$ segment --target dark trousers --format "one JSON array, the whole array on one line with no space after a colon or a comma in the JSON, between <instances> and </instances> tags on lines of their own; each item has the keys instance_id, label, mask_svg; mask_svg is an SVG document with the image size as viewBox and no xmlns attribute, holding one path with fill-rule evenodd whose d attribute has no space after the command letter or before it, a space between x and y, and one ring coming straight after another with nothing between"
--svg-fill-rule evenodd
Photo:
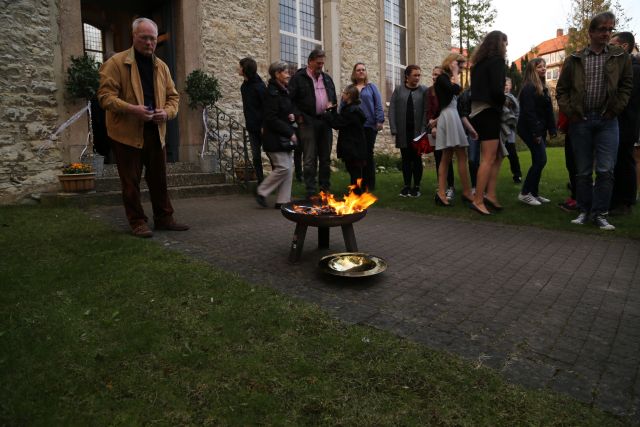
<instances>
[{"instance_id":1,"label":"dark trousers","mask_svg":"<svg viewBox=\"0 0 640 427\"><path fill-rule=\"evenodd\" d=\"M508 157L510 165L510 169L513 177L516 178L520 178L522 175L521 168L517 151L515 143L506 143L505 145L508 152Z\"/></svg>"},{"instance_id":2,"label":"dark trousers","mask_svg":"<svg viewBox=\"0 0 640 427\"><path fill-rule=\"evenodd\" d=\"M263 178L264 178L263 173L262 161L261 152L262 142L260 133L248 132L251 152L252 154L252 164L253 164L258 182L262 182Z\"/></svg>"},{"instance_id":3,"label":"dark trousers","mask_svg":"<svg viewBox=\"0 0 640 427\"><path fill-rule=\"evenodd\" d=\"M366 164L362 171L362 176L363 180L362 187L370 191L375 190L375 177L376 169L374 157L374 150L377 134L377 130L371 128L365 127L364 130L367 147L367 153Z\"/></svg>"},{"instance_id":4,"label":"dark trousers","mask_svg":"<svg viewBox=\"0 0 640 427\"><path fill-rule=\"evenodd\" d=\"M423 172L423 167L421 158L411 146L406 148L401 148L402 172L405 187L410 187L412 178L414 185L419 188Z\"/></svg>"},{"instance_id":5,"label":"dark trousers","mask_svg":"<svg viewBox=\"0 0 640 427\"><path fill-rule=\"evenodd\" d=\"M569 177L569 185L572 199L576 200L576 169L575 158L573 152L573 148L569 134L568 132L565 137L565 145L564 149L565 155L565 166L567 170Z\"/></svg>"},{"instance_id":6,"label":"dark trousers","mask_svg":"<svg viewBox=\"0 0 640 427\"><path fill-rule=\"evenodd\" d=\"M632 206L636 201L637 186L636 169L636 165L634 155L634 140L621 132L620 137L616 163L614 171L614 184L611 204L611 208L623 206Z\"/></svg>"},{"instance_id":7,"label":"dark trousers","mask_svg":"<svg viewBox=\"0 0 640 427\"><path fill-rule=\"evenodd\" d=\"M360 160L345 160L345 165L348 172L350 176L350 185L356 185L358 179L363 179L365 169L367 165L364 161ZM360 188L366 189L363 184Z\"/></svg>"},{"instance_id":8,"label":"dark trousers","mask_svg":"<svg viewBox=\"0 0 640 427\"><path fill-rule=\"evenodd\" d=\"M149 123L144 126L144 144L142 149L115 142L113 147L122 189L122 197L126 215L131 227L134 228L148 221L141 204L140 187L143 165L145 169L145 180L148 187L151 200L155 224L164 224L169 223L173 220L172 216L174 211L168 196L166 170L166 148L161 146L157 125Z\"/></svg>"},{"instance_id":9,"label":"dark trousers","mask_svg":"<svg viewBox=\"0 0 640 427\"><path fill-rule=\"evenodd\" d=\"M534 196L539 196L539 187L542 171L547 163L546 146L545 138L542 138L540 143L536 143L533 138L523 138L523 140L531 152L532 162L523 184L521 192L523 194L527 194L531 193ZM515 144L507 144L511 146Z\"/></svg>"},{"instance_id":10,"label":"dark trousers","mask_svg":"<svg viewBox=\"0 0 640 427\"><path fill-rule=\"evenodd\" d=\"M331 160L332 138L332 130L326 122L319 118L312 118L305 115L305 122L300 124L299 131L303 148L303 171L306 190L308 194L314 194L318 192L317 183L319 184L321 190L326 191L330 189Z\"/></svg>"},{"instance_id":11,"label":"dark trousers","mask_svg":"<svg viewBox=\"0 0 640 427\"><path fill-rule=\"evenodd\" d=\"M450 187L454 187L454 179L453 162L450 162L447 175L447 186ZM435 153L434 154L436 169L436 177L438 177L439 171L439 167L442 156L444 150L437 150L433 152Z\"/></svg>"}]
</instances>

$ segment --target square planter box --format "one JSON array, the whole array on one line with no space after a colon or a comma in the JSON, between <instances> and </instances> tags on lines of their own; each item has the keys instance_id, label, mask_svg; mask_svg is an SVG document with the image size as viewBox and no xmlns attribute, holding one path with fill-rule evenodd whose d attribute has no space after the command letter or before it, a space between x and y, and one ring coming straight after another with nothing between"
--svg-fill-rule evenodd
<instances>
[{"instance_id":1,"label":"square planter box","mask_svg":"<svg viewBox=\"0 0 640 427\"><path fill-rule=\"evenodd\" d=\"M58 175L59 180L62 186L64 192L69 192L73 193L78 192L85 192L90 191L95 189L95 173L84 173L82 174L68 174Z\"/></svg>"}]
</instances>

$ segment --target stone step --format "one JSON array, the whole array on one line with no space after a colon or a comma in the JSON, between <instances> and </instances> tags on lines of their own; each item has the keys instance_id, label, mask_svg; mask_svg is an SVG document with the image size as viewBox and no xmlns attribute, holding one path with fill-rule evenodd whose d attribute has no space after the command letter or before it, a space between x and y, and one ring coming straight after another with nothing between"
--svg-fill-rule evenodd
<instances>
[{"instance_id":1,"label":"stone step","mask_svg":"<svg viewBox=\"0 0 640 427\"><path fill-rule=\"evenodd\" d=\"M202 173L203 171L198 163L182 162L178 162L174 163L167 163L167 174L169 175L173 174L196 173ZM105 164L103 167L103 174L98 178L118 177L117 167L116 164Z\"/></svg>"},{"instance_id":2,"label":"stone step","mask_svg":"<svg viewBox=\"0 0 640 427\"><path fill-rule=\"evenodd\" d=\"M192 186L199 186L225 183L225 178L224 174L203 173L199 172L196 173L193 172L189 173L174 173L168 174L167 178L168 188ZM96 192L119 191L121 187L119 178L116 171L115 176L104 176L96 179ZM147 187L146 181L142 178L141 183L141 189L146 189Z\"/></svg>"},{"instance_id":3,"label":"stone step","mask_svg":"<svg viewBox=\"0 0 640 427\"><path fill-rule=\"evenodd\" d=\"M40 204L47 206L53 206L68 205L82 207L94 205L117 205L122 203L121 191L119 189L112 191L94 191L86 193L44 193L40 195ZM194 185L175 187L169 188L169 194L171 199L202 197L207 197L217 195L224 195L240 193L248 191L239 185L229 184L221 184ZM141 196L143 201L150 201L148 189L141 189Z\"/></svg>"}]
</instances>

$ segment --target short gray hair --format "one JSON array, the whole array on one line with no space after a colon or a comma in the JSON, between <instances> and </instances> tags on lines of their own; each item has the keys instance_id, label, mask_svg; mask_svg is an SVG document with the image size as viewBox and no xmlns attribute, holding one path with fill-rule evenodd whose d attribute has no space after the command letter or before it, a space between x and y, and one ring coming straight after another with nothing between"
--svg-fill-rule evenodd
<instances>
[{"instance_id":1,"label":"short gray hair","mask_svg":"<svg viewBox=\"0 0 640 427\"><path fill-rule=\"evenodd\" d=\"M139 25L144 22L150 24L156 29L156 33L158 33L158 27L156 23L152 20L148 18L142 17L135 19L132 24L132 33L135 33Z\"/></svg>"},{"instance_id":2,"label":"short gray hair","mask_svg":"<svg viewBox=\"0 0 640 427\"><path fill-rule=\"evenodd\" d=\"M281 61L276 61L271 64L268 71L271 78L275 79L275 76L277 72L281 72L286 70L289 68L289 64L287 62Z\"/></svg>"}]
</instances>

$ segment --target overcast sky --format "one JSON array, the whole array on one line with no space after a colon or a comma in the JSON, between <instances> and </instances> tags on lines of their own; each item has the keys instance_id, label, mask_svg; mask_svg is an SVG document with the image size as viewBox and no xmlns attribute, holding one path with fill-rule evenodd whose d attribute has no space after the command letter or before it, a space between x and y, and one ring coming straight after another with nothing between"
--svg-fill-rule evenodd
<instances>
[{"instance_id":1,"label":"overcast sky","mask_svg":"<svg viewBox=\"0 0 640 427\"><path fill-rule=\"evenodd\" d=\"M531 47L556 36L556 29L561 28L567 31L570 14L571 0L539 0L533 1L511 0L492 0L493 5L497 11L497 17L491 30L499 30L505 32L509 38L508 53L508 59L512 61L527 53ZM633 32L638 42L640 38L640 0L620 0L620 4L628 18L632 18L625 29Z\"/></svg>"}]
</instances>

